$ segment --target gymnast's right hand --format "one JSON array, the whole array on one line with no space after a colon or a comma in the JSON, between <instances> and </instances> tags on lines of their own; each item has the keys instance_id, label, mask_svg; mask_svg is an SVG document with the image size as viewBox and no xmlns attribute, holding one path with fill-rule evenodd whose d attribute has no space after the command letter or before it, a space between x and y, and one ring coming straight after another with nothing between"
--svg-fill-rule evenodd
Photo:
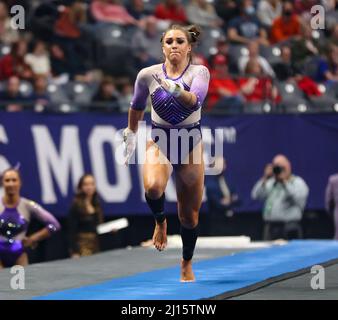
<instances>
[{"instance_id":1,"label":"gymnast's right hand","mask_svg":"<svg viewBox=\"0 0 338 320\"><path fill-rule=\"evenodd\" d=\"M127 128L125 130L124 128L123 135L124 151L125 163L127 166L129 163L129 161L136 148L136 135L131 129Z\"/></svg>"}]
</instances>

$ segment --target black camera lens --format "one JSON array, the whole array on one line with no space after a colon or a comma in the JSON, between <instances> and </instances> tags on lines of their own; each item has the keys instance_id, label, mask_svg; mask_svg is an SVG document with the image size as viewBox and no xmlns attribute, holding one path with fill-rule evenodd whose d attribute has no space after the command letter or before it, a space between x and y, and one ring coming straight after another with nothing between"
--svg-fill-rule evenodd
<instances>
[{"instance_id":1,"label":"black camera lens","mask_svg":"<svg viewBox=\"0 0 338 320\"><path fill-rule=\"evenodd\" d=\"M284 169L283 167L277 165L273 167L273 173L276 175L280 175Z\"/></svg>"}]
</instances>

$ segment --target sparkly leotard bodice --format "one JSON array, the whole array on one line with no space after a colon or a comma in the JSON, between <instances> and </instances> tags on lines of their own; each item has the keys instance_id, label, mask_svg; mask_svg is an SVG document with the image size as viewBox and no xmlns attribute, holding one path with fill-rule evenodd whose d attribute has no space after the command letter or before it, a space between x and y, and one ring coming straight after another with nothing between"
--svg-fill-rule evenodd
<instances>
[{"instance_id":1,"label":"sparkly leotard bodice","mask_svg":"<svg viewBox=\"0 0 338 320\"><path fill-rule=\"evenodd\" d=\"M201 107L207 94L210 76L208 70L205 66L189 64L179 77L174 79L168 77L164 64L158 64L141 70L138 75L135 84L134 95L131 104L131 108L138 110L145 110L148 96L150 95L152 108L151 113L152 121L159 125L167 127L169 126L178 127L188 127L199 122L201 117ZM162 79L170 79L174 81L187 91L193 92L197 96L197 101L195 107L188 107L181 103L179 100L168 93L154 80L153 75L157 74Z\"/></svg>"}]
</instances>

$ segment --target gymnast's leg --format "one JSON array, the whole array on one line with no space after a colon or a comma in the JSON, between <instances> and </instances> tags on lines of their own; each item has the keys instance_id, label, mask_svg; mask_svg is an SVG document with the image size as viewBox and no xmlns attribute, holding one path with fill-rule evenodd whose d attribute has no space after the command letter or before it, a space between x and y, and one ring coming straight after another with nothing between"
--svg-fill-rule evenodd
<instances>
[{"instance_id":1,"label":"gymnast's leg","mask_svg":"<svg viewBox=\"0 0 338 320\"><path fill-rule=\"evenodd\" d=\"M190 158L193 152L196 152L200 158L200 163L195 164L190 161L190 164L184 164L180 165L176 172L176 182L178 205L178 214L181 225L181 233L183 248L181 266L181 281L184 282L194 281L195 277L192 268L192 259L198 234L198 227L199 211L202 202L204 183L204 165L202 157L202 145L200 142L194 149L189 156Z\"/></svg>"},{"instance_id":2,"label":"gymnast's leg","mask_svg":"<svg viewBox=\"0 0 338 320\"><path fill-rule=\"evenodd\" d=\"M168 160L160 162L160 157L164 157L155 143L151 141L147 142L146 160L143 169L143 177L145 192L145 198L155 218L155 228L153 236L153 241L155 248L161 251L167 246L167 224L164 212L164 192L172 170L171 165Z\"/></svg>"},{"instance_id":3,"label":"gymnast's leg","mask_svg":"<svg viewBox=\"0 0 338 320\"><path fill-rule=\"evenodd\" d=\"M16 265L27 266L29 264L28 257L27 253L23 252L25 253L22 253L16 261Z\"/></svg>"}]
</instances>

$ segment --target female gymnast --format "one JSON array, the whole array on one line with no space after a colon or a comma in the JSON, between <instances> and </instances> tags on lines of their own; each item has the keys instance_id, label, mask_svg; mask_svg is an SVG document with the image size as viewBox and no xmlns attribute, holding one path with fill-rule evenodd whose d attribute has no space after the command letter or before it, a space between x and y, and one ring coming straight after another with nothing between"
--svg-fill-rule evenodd
<instances>
[{"instance_id":1,"label":"female gymnast","mask_svg":"<svg viewBox=\"0 0 338 320\"><path fill-rule=\"evenodd\" d=\"M4 171L2 178L2 185L4 189L4 195L0 202L0 269L6 267L11 267L15 265L20 265L24 266L28 264L28 257L25 249L29 247L33 247L39 242L45 239L55 232L59 230L60 226L58 222L51 214L36 203L20 196L21 183L21 179L19 171L11 168ZM46 225L46 227L28 237L25 236L32 216L36 218Z\"/></svg>"},{"instance_id":2,"label":"female gymnast","mask_svg":"<svg viewBox=\"0 0 338 320\"><path fill-rule=\"evenodd\" d=\"M200 65L191 64L192 47L197 41L200 33L197 26L184 27L179 25L173 25L163 33L161 40L162 48L165 59L164 64L158 64L142 69L139 73L135 83L134 94L129 111L128 126L124 131L125 153L127 164L136 147L136 135L139 123L143 118L148 96L151 98L152 140L147 142L146 159L143 168L143 177L146 200L154 216L156 225L153 236L154 246L161 252L167 245L167 224L164 209L165 190L170 174L174 171L176 184L178 207L178 215L181 226L181 235L183 246L183 256L181 262L181 282L194 282L195 278L192 267L192 259L198 234L198 228L199 210L201 205L204 185L204 171L202 139L200 126L201 106L207 94L210 76L207 67ZM182 139L174 140L172 134L174 130ZM166 139L162 139L164 134Z\"/></svg>"}]
</instances>

